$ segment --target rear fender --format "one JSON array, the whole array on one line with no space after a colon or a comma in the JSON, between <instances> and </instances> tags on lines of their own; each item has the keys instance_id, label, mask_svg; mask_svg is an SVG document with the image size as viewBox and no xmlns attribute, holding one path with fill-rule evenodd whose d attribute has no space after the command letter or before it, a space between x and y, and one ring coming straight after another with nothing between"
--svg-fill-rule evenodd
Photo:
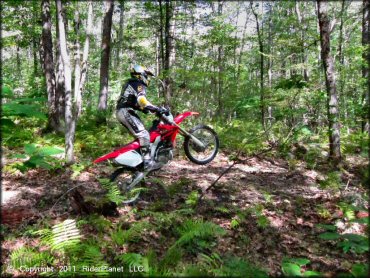
<instances>
[{"instance_id":1,"label":"rear fender","mask_svg":"<svg viewBox=\"0 0 370 278\"><path fill-rule=\"evenodd\" d=\"M136 140L126 145L119 149L105 155L100 157L93 161L93 163L99 163L106 160L115 158L124 153L130 151L135 150L140 148L140 144L138 140Z\"/></svg>"}]
</instances>

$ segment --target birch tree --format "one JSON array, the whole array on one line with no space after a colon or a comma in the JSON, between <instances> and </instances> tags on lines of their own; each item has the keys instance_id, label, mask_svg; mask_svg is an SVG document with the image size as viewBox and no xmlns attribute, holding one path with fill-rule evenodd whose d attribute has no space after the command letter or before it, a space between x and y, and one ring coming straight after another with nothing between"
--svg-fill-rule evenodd
<instances>
[{"instance_id":1,"label":"birch tree","mask_svg":"<svg viewBox=\"0 0 370 278\"><path fill-rule=\"evenodd\" d=\"M60 45L60 49L63 65L64 70L65 88L65 121L66 125L65 136L65 158L67 164L72 164L74 161L74 141L76 121L74 115L73 111L72 88L72 82L71 65L67 47L66 33L63 15L62 14L62 5L61 0L56 0L57 11L58 15L59 39Z\"/></svg>"},{"instance_id":2,"label":"birch tree","mask_svg":"<svg viewBox=\"0 0 370 278\"><path fill-rule=\"evenodd\" d=\"M114 5L113 0L107 0L104 2L105 8L103 23L103 28L101 50L101 54L100 77L100 90L98 106L98 110L106 110L107 108L108 87L109 71L109 64L111 44L111 40L112 18Z\"/></svg>"},{"instance_id":3,"label":"birch tree","mask_svg":"<svg viewBox=\"0 0 370 278\"><path fill-rule=\"evenodd\" d=\"M318 15L320 35L321 49L321 56L323 64L325 74L327 97L327 111L329 134L330 157L333 161L337 162L341 159L340 142L340 132L338 104L338 99L337 95L336 86L334 62L330 52L330 20L328 14L328 3L325 1L319 0L317 1L318 7Z\"/></svg>"}]
</instances>

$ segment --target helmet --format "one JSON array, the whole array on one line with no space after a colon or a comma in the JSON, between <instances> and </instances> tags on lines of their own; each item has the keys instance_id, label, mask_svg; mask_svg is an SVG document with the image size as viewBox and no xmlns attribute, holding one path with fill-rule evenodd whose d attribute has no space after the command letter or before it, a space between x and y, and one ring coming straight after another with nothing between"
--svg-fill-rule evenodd
<instances>
[{"instance_id":1,"label":"helmet","mask_svg":"<svg viewBox=\"0 0 370 278\"><path fill-rule=\"evenodd\" d=\"M136 78L140 80L147 86L149 86L150 80L150 76L154 76L154 74L149 70L146 67L142 66L136 64L136 65L133 66L130 71L131 77Z\"/></svg>"}]
</instances>

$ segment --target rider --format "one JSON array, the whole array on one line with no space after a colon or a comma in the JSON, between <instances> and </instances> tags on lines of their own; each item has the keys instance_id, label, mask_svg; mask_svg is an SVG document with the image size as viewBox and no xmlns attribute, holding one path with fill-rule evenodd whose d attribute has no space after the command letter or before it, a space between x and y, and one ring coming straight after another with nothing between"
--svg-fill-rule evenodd
<instances>
[{"instance_id":1,"label":"rider","mask_svg":"<svg viewBox=\"0 0 370 278\"><path fill-rule=\"evenodd\" d=\"M151 157L150 150L150 137L149 133L145 128L140 118L135 111L140 111L146 113L150 112L160 114L167 113L166 109L155 106L148 101L146 97L146 90L150 82L150 77L155 75L151 71L140 65L134 65L130 71L131 77L122 88L121 95L117 103L116 110L116 117L139 141L144 164L144 170L152 170L156 168L156 164Z\"/></svg>"}]
</instances>

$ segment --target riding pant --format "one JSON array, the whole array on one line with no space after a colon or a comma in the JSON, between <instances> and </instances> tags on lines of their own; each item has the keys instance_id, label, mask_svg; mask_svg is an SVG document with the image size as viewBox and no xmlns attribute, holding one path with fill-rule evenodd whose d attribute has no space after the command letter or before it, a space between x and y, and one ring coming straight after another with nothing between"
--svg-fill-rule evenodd
<instances>
[{"instance_id":1,"label":"riding pant","mask_svg":"<svg viewBox=\"0 0 370 278\"><path fill-rule=\"evenodd\" d=\"M150 137L149 133L145 128L140 118L136 113L134 109L130 108L121 108L116 111L116 116L119 121L138 139L141 147L144 148L149 148L150 144Z\"/></svg>"}]
</instances>

